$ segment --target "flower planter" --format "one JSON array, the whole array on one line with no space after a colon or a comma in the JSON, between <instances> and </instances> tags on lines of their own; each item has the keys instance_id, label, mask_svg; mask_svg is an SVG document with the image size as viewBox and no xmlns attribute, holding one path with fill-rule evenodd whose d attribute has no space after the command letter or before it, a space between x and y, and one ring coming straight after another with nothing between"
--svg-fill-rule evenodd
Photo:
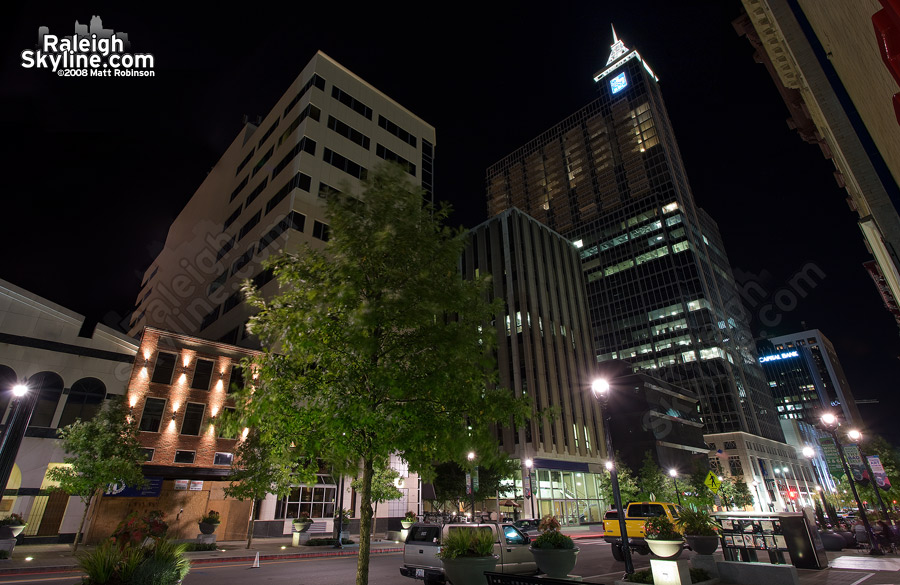
<instances>
[{"instance_id":1,"label":"flower planter","mask_svg":"<svg viewBox=\"0 0 900 585\"><path fill-rule=\"evenodd\" d=\"M677 559L681 554L683 550L683 540L665 540L647 539L646 542L653 554L660 558L671 560Z\"/></svg>"},{"instance_id":2,"label":"flower planter","mask_svg":"<svg viewBox=\"0 0 900 585\"><path fill-rule=\"evenodd\" d=\"M532 548L530 549L540 571L546 574L548 578L565 579L574 568L579 550L578 548L570 549L544 549Z\"/></svg>"},{"instance_id":3,"label":"flower planter","mask_svg":"<svg viewBox=\"0 0 900 585\"><path fill-rule=\"evenodd\" d=\"M293 527L296 532L301 533L306 532L311 526L312 522L303 522L293 521Z\"/></svg>"},{"instance_id":4,"label":"flower planter","mask_svg":"<svg viewBox=\"0 0 900 585\"><path fill-rule=\"evenodd\" d=\"M711 555L717 550L719 543L719 537L714 535L686 535L685 538L690 547L695 553L705 555Z\"/></svg>"},{"instance_id":5,"label":"flower planter","mask_svg":"<svg viewBox=\"0 0 900 585\"><path fill-rule=\"evenodd\" d=\"M206 535L213 534L218 527L219 523L199 522L199 528L202 534Z\"/></svg>"},{"instance_id":6,"label":"flower planter","mask_svg":"<svg viewBox=\"0 0 900 585\"><path fill-rule=\"evenodd\" d=\"M401 520L401 525L403 529L407 530L412 527L412 525L416 522L414 521Z\"/></svg>"},{"instance_id":7,"label":"flower planter","mask_svg":"<svg viewBox=\"0 0 900 585\"><path fill-rule=\"evenodd\" d=\"M493 572L496 568L498 560L497 556L490 556L486 557L459 557L452 559L443 559L442 562L446 578L451 585L470 585L481 584L485 582L484 572L487 571Z\"/></svg>"}]
</instances>

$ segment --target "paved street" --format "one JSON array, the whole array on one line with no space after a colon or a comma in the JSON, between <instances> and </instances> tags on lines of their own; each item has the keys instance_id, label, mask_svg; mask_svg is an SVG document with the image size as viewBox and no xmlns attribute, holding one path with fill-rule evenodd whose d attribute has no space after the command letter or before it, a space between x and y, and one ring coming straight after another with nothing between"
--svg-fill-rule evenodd
<instances>
[{"instance_id":1,"label":"paved street","mask_svg":"<svg viewBox=\"0 0 900 585\"><path fill-rule=\"evenodd\" d=\"M183 585L215 585L252 583L259 585L346 585L354 583L358 547L348 547L343 550L320 547L290 547L289 539L258 539L249 552L243 542L221 542L217 551L188 553L192 560L192 568ZM0 562L0 584L76 584L81 582L69 545L21 545L16 548L12 559ZM840 553L829 553L830 568L822 571L798 570L801 585L900 585L900 554L876 558L851 550ZM573 533L581 550L574 572L588 583L610 583L624 573L624 564L613 560L609 545L592 533ZM415 585L415 581L401 576L398 571L402 561L401 544L386 541L373 543L369 584L374 585ZM636 569L649 567L649 557L637 555L633 559ZM260 554L260 567L252 567L256 554ZM693 552L686 551L683 558L691 559Z\"/></svg>"}]
</instances>

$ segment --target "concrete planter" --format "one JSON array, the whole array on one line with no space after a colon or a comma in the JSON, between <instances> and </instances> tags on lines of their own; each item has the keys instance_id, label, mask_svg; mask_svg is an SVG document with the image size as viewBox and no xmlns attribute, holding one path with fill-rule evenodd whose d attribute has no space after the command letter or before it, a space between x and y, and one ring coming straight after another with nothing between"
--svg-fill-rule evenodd
<instances>
[{"instance_id":1,"label":"concrete planter","mask_svg":"<svg viewBox=\"0 0 900 585\"><path fill-rule=\"evenodd\" d=\"M313 522L304 522L294 521L292 524L293 528L296 532L301 533L305 532L309 529Z\"/></svg>"},{"instance_id":2,"label":"concrete planter","mask_svg":"<svg viewBox=\"0 0 900 585\"><path fill-rule=\"evenodd\" d=\"M219 523L199 522L199 528L202 534L207 535L213 534L219 525Z\"/></svg>"},{"instance_id":3,"label":"concrete planter","mask_svg":"<svg viewBox=\"0 0 900 585\"><path fill-rule=\"evenodd\" d=\"M698 554L707 555L712 555L717 549L719 545L719 537L714 535L710 536L702 535L686 535L685 538L691 549Z\"/></svg>"},{"instance_id":4,"label":"concrete planter","mask_svg":"<svg viewBox=\"0 0 900 585\"><path fill-rule=\"evenodd\" d=\"M485 582L484 572L487 571L493 572L496 568L498 557L494 556L486 557L458 557L454 559L443 559L442 562L446 578L451 585L479 585Z\"/></svg>"},{"instance_id":5,"label":"concrete planter","mask_svg":"<svg viewBox=\"0 0 900 585\"><path fill-rule=\"evenodd\" d=\"M574 568L579 550L578 548L570 549L546 549L532 548L530 549L541 572L546 574L550 578L562 579L568 576Z\"/></svg>"},{"instance_id":6,"label":"concrete planter","mask_svg":"<svg viewBox=\"0 0 900 585\"><path fill-rule=\"evenodd\" d=\"M662 559L674 560L678 558L684 549L682 540L665 540L647 539L646 542L652 553Z\"/></svg>"},{"instance_id":7,"label":"concrete planter","mask_svg":"<svg viewBox=\"0 0 900 585\"><path fill-rule=\"evenodd\" d=\"M401 523L401 527L405 530L407 530L412 527L412 525L416 522L414 521L401 520L400 523Z\"/></svg>"}]
</instances>

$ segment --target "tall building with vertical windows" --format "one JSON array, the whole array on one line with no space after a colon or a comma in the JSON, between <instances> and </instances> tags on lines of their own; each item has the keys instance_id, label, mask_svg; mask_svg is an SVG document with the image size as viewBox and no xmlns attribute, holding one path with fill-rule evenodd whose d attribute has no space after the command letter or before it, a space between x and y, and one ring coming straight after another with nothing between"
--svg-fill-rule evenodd
<instances>
[{"instance_id":1,"label":"tall building with vertical windows","mask_svg":"<svg viewBox=\"0 0 900 585\"><path fill-rule=\"evenodd\" d=\"M695 204L655 73L637 51L629 49L614 33L610 56L595 78L599 96L583 108L487 169L488 215L495 215L514 205L570 239L579 249L590 311L592 350L596 360L621 359L670 383L688 389L699 397L700 414L706 433L744 432L782 442L783 436L744 317L744 313L716 222Z\"/></svg>"},{"instance_id":2,"label":"tall building with vertical windows","mask_svg":"<svg viewBox=\"0 0 900 585\"><path fill-rule=\"evenodd\" d=\"M253 348L258 342L248 338L244 326L250 314L240 295L241 281L251 278L265 294L271 294L277 285L260 264L267 257L282 250L292 251L305 244L320 248L329 237L324 204L329 192L358 185L373 166L388 159L405 167L412 181L432 193L435 128L323 53L318 52L268 113L253 123L246 123L171 226L163 249L147 270L137 300L129 333L136 337L145 325Z\"/></svg>"}]
</instances>

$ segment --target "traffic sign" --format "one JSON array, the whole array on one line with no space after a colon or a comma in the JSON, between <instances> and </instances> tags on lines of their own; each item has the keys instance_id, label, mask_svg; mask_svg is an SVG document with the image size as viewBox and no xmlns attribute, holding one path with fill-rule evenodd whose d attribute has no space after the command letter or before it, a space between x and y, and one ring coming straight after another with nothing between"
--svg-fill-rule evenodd
<instances>
[{"instance_id":1,"label":"traffic sign","mask_svg":"<svg viewBox=\"0 0 900 585\"><path fill-rule=\"evenodd\" d=\"M703 483L713 492L718 492L718 491L722 483L718 480L717 476L710 471Z\"/></svg>"}]
</instances>

